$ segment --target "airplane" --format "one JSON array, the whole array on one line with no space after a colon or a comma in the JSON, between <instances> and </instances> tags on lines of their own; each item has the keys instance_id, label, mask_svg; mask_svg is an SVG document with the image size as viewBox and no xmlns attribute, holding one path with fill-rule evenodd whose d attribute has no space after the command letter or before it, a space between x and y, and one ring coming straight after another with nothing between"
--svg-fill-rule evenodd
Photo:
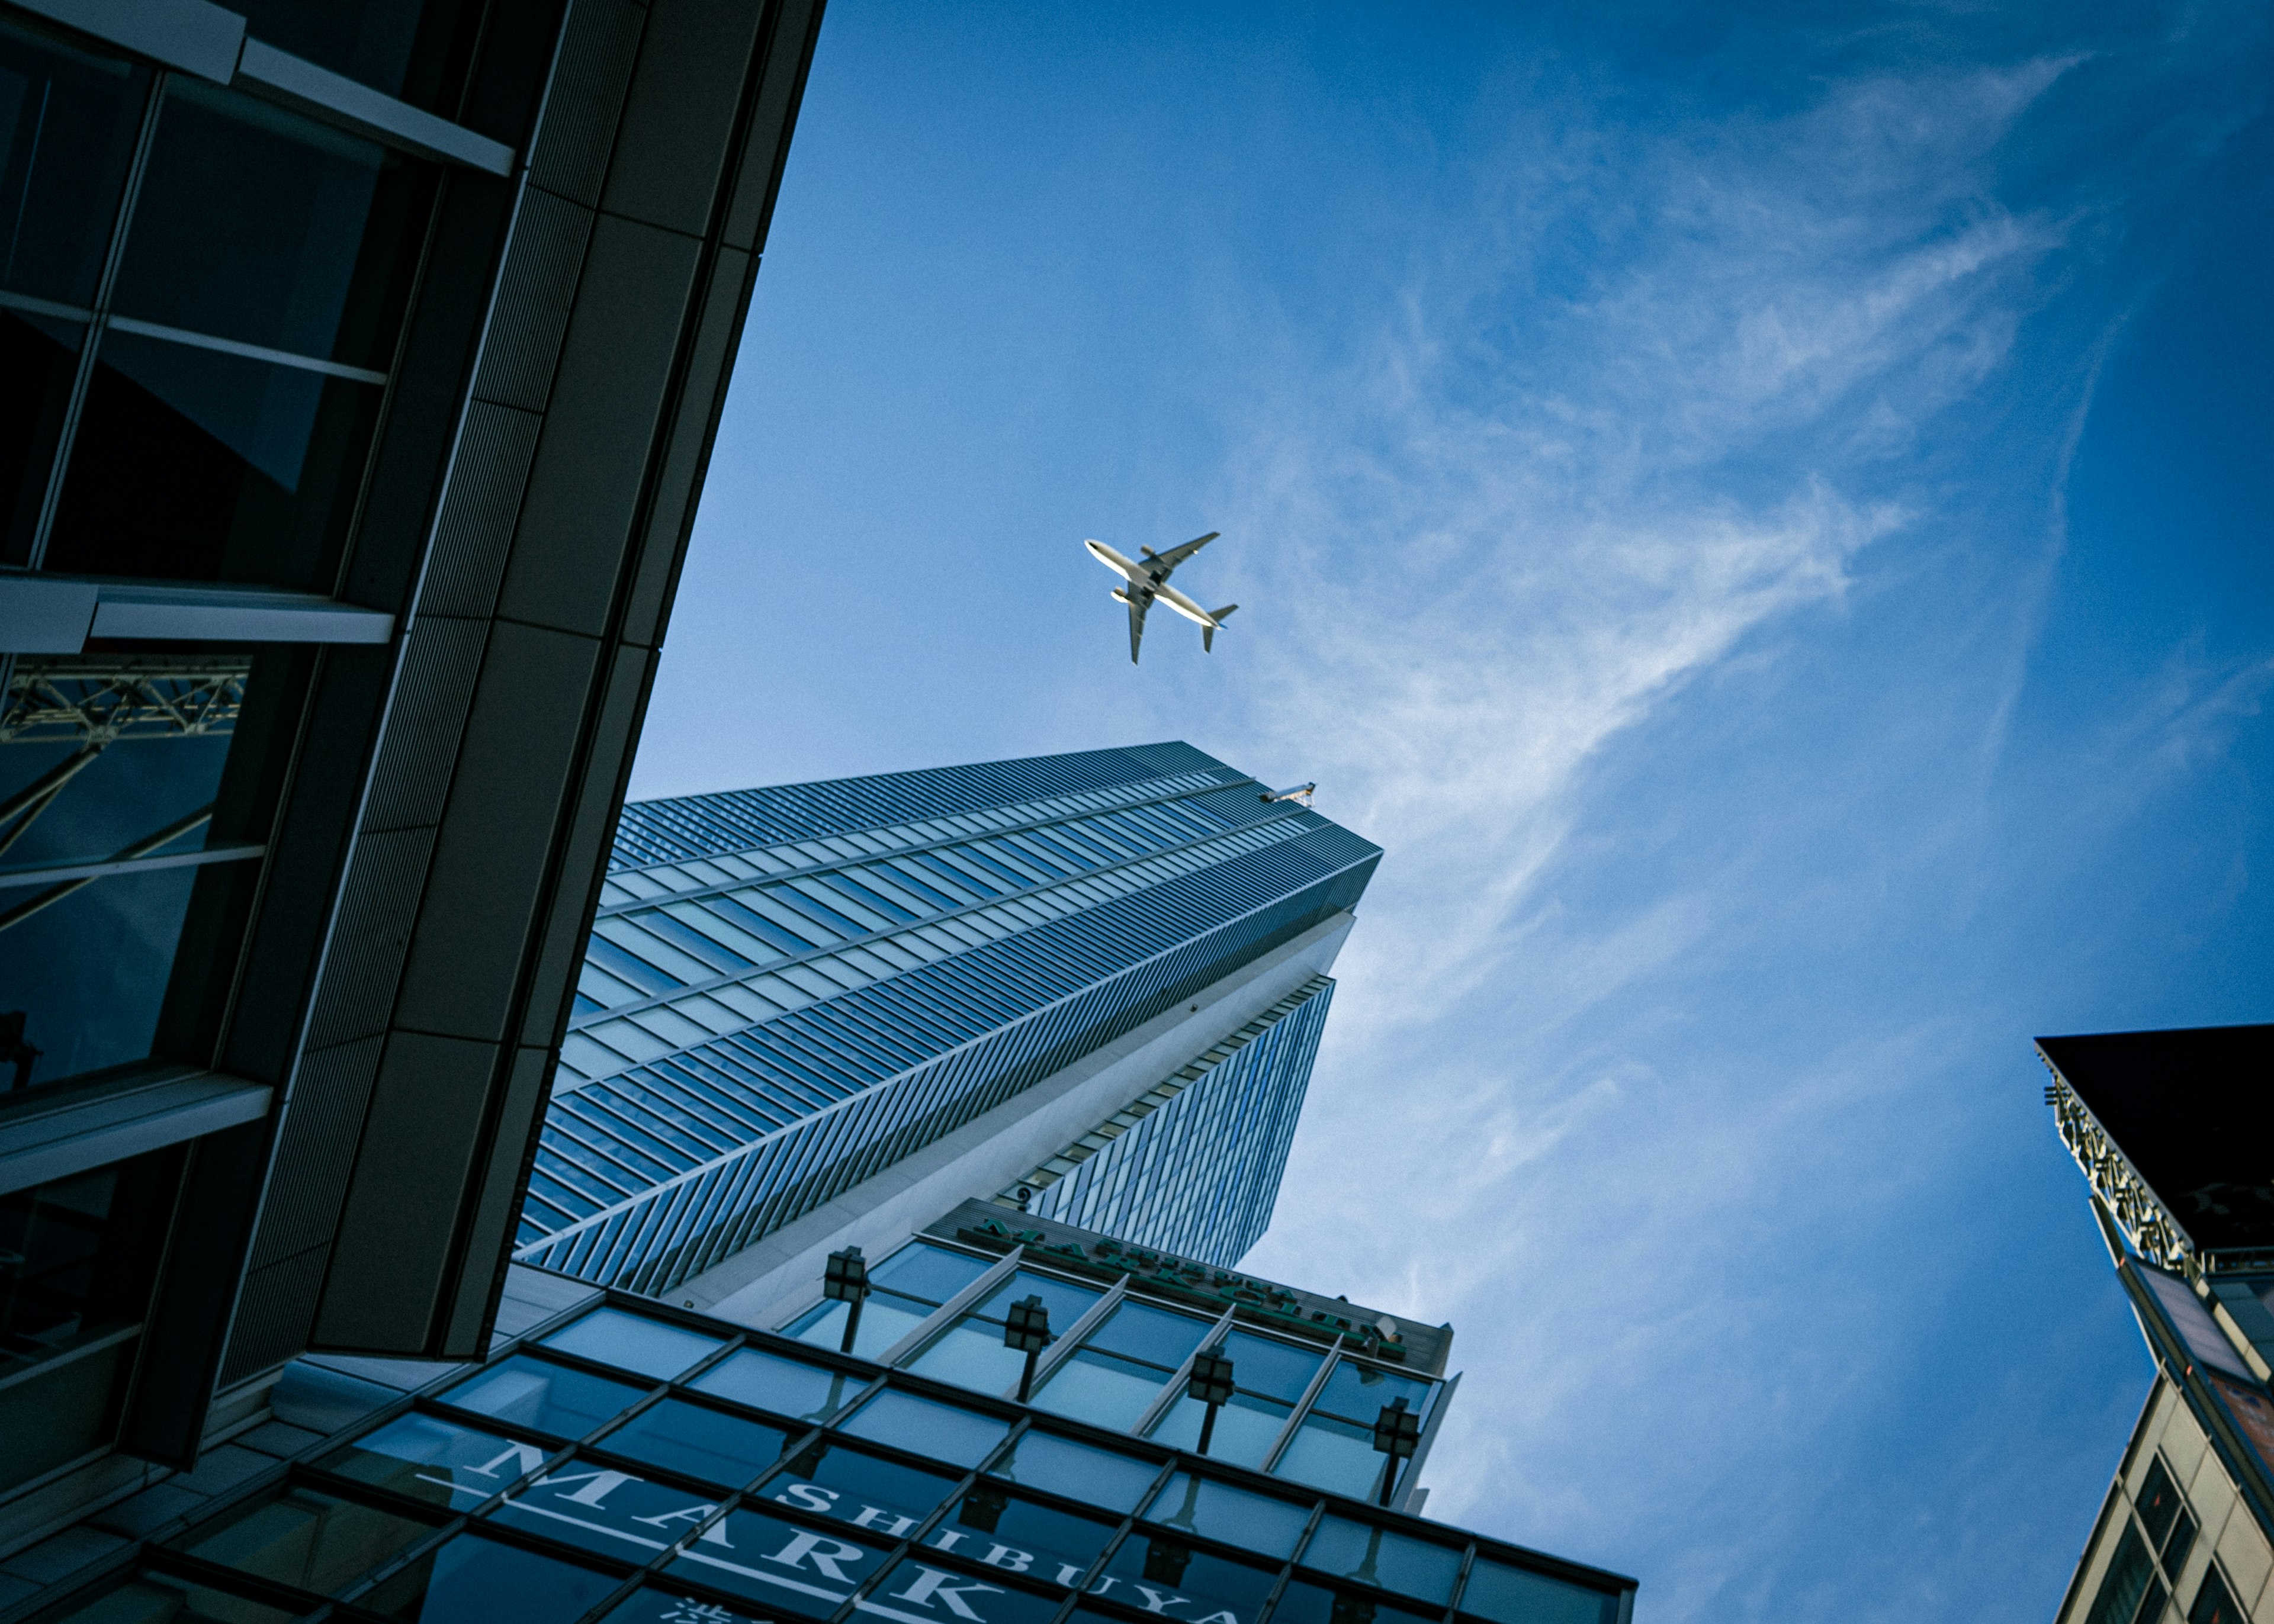
<instances>
[{"instance_id":1,"label":"airplane","mask_svg":"<svg viewBox=\"0 0 2274 1624\"><path fill-rule=\"evenodd\" d=\"M1239 605L1231 604L1213 611L1203 609L1196 601L1167 584L1172 570L1221 533L1211 532L1159 554L1148 547L1141 547L1141 560L1131 560L1101 542L1091 538L1083 544L1094 557L1125 575L1126 586L1113 589L1111 596L1128 607L1131 660L1137 664L1147 612L1156 600L1201 626L1204 651L1212 651L1213 634Z\"/></svg>"}]
</instances>

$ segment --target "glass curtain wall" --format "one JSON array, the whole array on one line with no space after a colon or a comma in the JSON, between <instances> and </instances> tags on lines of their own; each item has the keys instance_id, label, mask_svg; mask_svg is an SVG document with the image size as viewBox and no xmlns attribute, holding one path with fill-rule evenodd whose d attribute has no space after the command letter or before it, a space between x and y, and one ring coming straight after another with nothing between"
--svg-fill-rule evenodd
<instances>
[{"instance_id":1,"label":"glass curtain wall","mask_svg":"<svg viewBox=\"0 0 2274 1624\"><path fill-rule=\"evenodd\" d=\"M874 1615L908 1624L1140 1624L1163 1617L1237 1624L1615 1624L1629 1583L1342 1499L1230 1480L1207 1462L1134 1441L1114 1446L1052 1426L1001 1401L949 1402L868 1367L620 1297L559 1331L501 1350L485 1370L383 1412L177 1537L145 1547L103 1595L72 1598L44 1615L43 1624L147 1616L282 1620L334 1601L335 1618L433 1620L510 1617L524 1624L712 1624Z\"/></svg>"}]
</instances>

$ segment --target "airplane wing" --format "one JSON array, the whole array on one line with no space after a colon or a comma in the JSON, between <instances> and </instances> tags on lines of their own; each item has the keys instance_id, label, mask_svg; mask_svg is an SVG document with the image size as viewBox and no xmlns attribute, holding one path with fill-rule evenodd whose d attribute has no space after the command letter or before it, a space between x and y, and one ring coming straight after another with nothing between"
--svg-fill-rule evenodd
<instances>
[{"instance_id":1,"label":"airplane wing","mask_svg":"<svg viewBox=\"0 0 2274 1624\"><path fill-rule=\"evenodd\" d=\"M1152 599L1132 595L1127 599L1131 657L1133 664L1138 663L1140 645L1143 633L1146 614Z\"/></svg>"},{"instance_id":2,"label":"airplane wing","mask_svg":"<svg viewBox=\"0 0 2274 1624\"><path fill-rule=\"evenodd\" d=\"M1171 570L1209 542L1217 538L1220 532L1211 532L1157 555L1147 561Z\"/></svg>"}]
</instances>

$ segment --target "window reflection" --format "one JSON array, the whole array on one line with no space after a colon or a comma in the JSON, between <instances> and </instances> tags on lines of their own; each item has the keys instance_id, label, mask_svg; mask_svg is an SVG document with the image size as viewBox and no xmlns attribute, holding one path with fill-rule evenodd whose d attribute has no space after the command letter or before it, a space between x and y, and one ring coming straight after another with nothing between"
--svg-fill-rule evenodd
<instances>
[{"instance_id":1,"label":"window reflection","mask_svg":"<svg viewBox=\"0 0 2274 1624\"><path fill-rule=\"evenodd\" d=\"M391 1619L445 1624L477 1620L514 1620L518 1624L569 1624L614 1590L619 1582L606 1575L470 1533L449 1540L390 1576L357 1603L362 1609Z\"/></svg>"},{"instance_id":2,"label":"window reflection","mask_svg":"<svg viewBox=\"0 0 2274 1624\"><path fill-rule=\"evenodd\" d=\"M606 1437L598 1446L612 1452L728 1487L739 1487L749 1482L779 1457L789 1437L783 1429L673 1398L644 1412Z\"/></svg>"},{"instance_id":3,"label":"window reflection","mask_svg":"<svg viewBox=\"0 0 2274 1624\"><path fill-rule=\"evenodd\" d=\"M92 304L152 78L146 68L81 52L0 23L0 290L83 308Z\"/></svg>"},{"instance_id":4,"label":"window reflection","mask_svg":"<svg viewBox=\"0 0 2274 1624\"><path fill-rule=\"evenodd\" d=\"M328 1594L357 1581L434 1530L426 1523L305 1487L294 1485L192 1533L177 1543L189 1553L267 1580Z\"/></svg>"},{"instance_id":5,"label":"window reflection","mask_svg":"<svg viewBox=\"0 0 2274 1624\"><path fill-rule=\"evenodd\" d=\"M647 1389L518 1354L445 1392L441 1402L516 1425L570 1439L580 1438L643 1397Z\"/></svg>"},{"instance_id":6,"label":"window reflection","mask_svg":"<svg viewBox=\"0 0 2274 1624\"><path fill-rule=\"evenodd\" d=\"M1008 1456L990 1468L992 1473L1025 1485L1080 1500L1118 1512L1132 1511L1160 1470L1154 1463L1110 1452L1031 1429L1021 1436Z\"/></svg>"}]
</instances>

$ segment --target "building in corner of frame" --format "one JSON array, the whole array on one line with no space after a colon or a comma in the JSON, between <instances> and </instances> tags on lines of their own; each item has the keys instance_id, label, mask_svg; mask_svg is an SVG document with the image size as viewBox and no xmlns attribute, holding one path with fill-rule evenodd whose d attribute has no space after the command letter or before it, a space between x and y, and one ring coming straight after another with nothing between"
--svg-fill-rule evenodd
<instances>
[{"instance_id":1,"label":"building in corner of frame","mask_svg":"<svg viewBox=\"0 0 2274 1624\"><path fill-rule=\"evenodd\" d=\"M1175 742L632 803L624 810L520 1224L517 1260L755 1323L817 1276L828 1250L891 1245L962 1200L979 1197L1222 1267L1237 1262L1267 1228L1331 997L1329 970L1381 853L1378 847L1187 744Z\"/></svg>"},{"instance_id":2,"label":"building in corner of frame","mask_svg":"<svg viewBox=\"0 0 2274 1624\"><path fill-rule=\"evenodd\" d=\"M2223 1624L2274 1618L2274 1183L2265 1147L2274 1139L2274 1024L2043 1038L2037 1046L2053 1079L2045 1092L2061 1139L2089 1180L2093 1209L2148 1345L2156 1372L2149 1396L2063 1602L2056 1624Z\"/></svg>"},{"instance_id":3,"label":"building in corner of frame","mask_svg":"<svg viewBox=\"0 0 2274 1624\"><path fill-rule=\"evenodd\" d=\"M186 1500L291 1434L271 1427L267 1399L286 1362L311 1348L430 1359L480 1357L491 1342L525 1171L817 36L819 0L0 0L0 1608L77 1554L96 1557L139 1507Z\"/></svg>"}]
</instances>

